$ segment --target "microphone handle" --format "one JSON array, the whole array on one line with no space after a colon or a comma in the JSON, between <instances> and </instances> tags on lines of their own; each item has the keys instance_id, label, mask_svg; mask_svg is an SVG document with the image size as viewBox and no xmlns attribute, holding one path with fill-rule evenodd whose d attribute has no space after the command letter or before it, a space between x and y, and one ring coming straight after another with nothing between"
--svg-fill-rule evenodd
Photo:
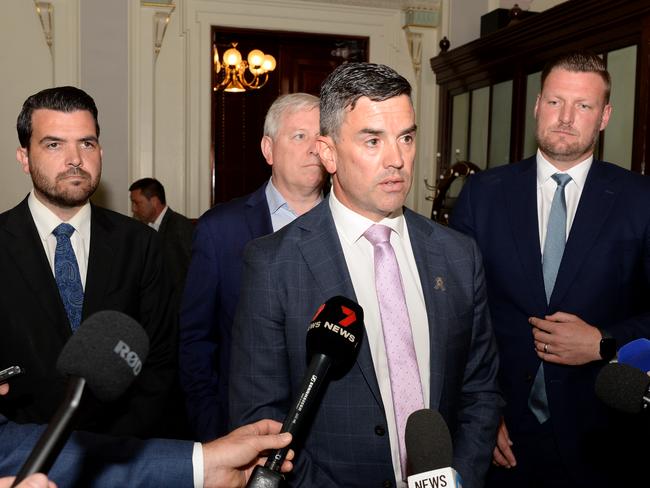
<instances>
[{"instance_id":1,"label":"microphone handle","mask_svg":"<svg viewBox=\"0 0 650 488\"><path fill-rule=\"evenodd\" d=\"M317 353L312 358L301 387L301 394L290 410L282 426L281 432L290 432L295 439L301 429L304 421L304 417L311 411L311 406L325 379L332 362L331 358L321 353ZM268 457L264 467L279 473L282 464L289 450L288 446L274 451Z\"/></svg>"},{"instance_id":2,"label":"microphone handle","mask_svg":"<svg viewBox=\"0 0 650 488\"><path fill-rule=\"evenodd\" d=\"M47 474L70 435L72 428L72 420L78 409L86 381L80 377L71 377L68 383L66 394L63 402L59 407L54 416L32 450L28 458L24 463L11 486L14 487L29 475L39 472Z\"/></svg>"}]
</instances>

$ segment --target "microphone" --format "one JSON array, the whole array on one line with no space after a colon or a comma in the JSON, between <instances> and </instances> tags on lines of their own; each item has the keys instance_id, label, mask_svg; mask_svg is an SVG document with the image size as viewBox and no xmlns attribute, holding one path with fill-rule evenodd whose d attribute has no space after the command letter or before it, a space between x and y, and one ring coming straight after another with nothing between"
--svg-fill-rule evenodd
<instances>
[{"instance_id":1,"label":"microphone","mask_svg":"<svg viewBox=\"0 0 650 488\"><path fill-rule=\"evenodd\" d=\"M303 380L299 395L289 412L283 424L281 432L290 432L295 439L300 432L307 416L313 412L313 404L328 375L344 373L353 363L356 357L356 352L364 335L363 310L357 303L343 296L335 296L323 303L316 312L307 330L306 345L308 355L311 359ZM280 468L288 452L289 446L269 453L265 466L256 466L247 484L247 488L271 488L279 486L282 479Z\"/></svg>"},{"instance_id":2,"label":"microphone","mask_svg":"<svg viewBox=\"0 0 650 488\"><path fill-rule=\"evenodd\" d=\"M647 408L650 404L650 376L636 368L626 364L615 363L611 363L604 366L597 376L595 384L595 390L596 394L604 403L610 407L623 412L632 414L636 414Z\"/></svg>"},{"instance_id":3,"label":"microphone","mask_svg":"<svg viewBox=\"0 0 650 488\"><path fill-rule=\"evenodd\" d=\"M116 399L128 388L140 371L148 353L149 341L146 332L134 319L120 312L114 311L102 311L94 314L85 320L64 346L57 361L57 369L61 374L69 376L66 394L55 414L18 473L12 487L28 476L36 472L47 473L56 459L72 430L72 421L79 407L86 383L99 400L108 401Z\"/></svg>"},{"instance_id":4,"label":"microphone","mask_svg":"<svg viewBox=\"0 0 650 488\"><path fill-rule=\"evenodd\" d=\"M631 366L645 372L650 371L650 340L644 338L640 338L630 342L621 347L618 352L618 362L624 364Z\"/></svg>"},{"instance_id":5,"label":"microphone","mask_svg":"<svg viewBox=\"0 0 650 488\"><path fill-rule=\"evenodd\" d=\"M430 488L435 487L462 488L462 481L460 475L451 467L453 450L450 432L443 418L439 412L429 409L422 409L411 413L407 421L405 433L405 440L408 462L412 475L407 478L408 488Z\"/></svg>"}]
</instances>

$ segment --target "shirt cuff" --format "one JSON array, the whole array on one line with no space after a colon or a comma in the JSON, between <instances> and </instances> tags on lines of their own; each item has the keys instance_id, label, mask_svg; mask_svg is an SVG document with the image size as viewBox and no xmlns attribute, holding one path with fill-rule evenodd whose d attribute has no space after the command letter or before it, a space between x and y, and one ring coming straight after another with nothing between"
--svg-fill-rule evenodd
<instances>
[{"instance_id":1,"label":"shirt cuff","mask_svg":"<svg viewBox=\"0 0 650 488\"><path fill-rule=\"evenodd\" d=\"M204 488L204 463L203 452L201 443L195 442L194 445L192 457L194 488Z\"/></svg>"}]
</instances>

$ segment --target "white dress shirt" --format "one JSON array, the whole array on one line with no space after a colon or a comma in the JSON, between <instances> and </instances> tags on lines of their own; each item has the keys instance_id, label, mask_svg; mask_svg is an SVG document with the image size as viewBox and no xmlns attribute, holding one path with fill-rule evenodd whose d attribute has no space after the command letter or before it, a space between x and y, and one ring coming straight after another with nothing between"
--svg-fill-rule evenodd
<instances>
[{"instance_id":1,"label":"white dress shirt","mask_svg":"<svg viewBox=\"0 0 650 488\"><path fill-rule=\"evenodd\" d=\"M82 285L85 290L91 234L91 210L90 203L86 203L67 223L76 229L70 237L70 241L78 264ZM51 232L63 222L34 195L33 189L28 198L28 206L35 224L53 274L55 273L54 261L57 239Z\"/></svg>"},{"instance_id":2,"label":"white dress shirt","mask_svg":"<svg viewBox=\"0 0 650 488\"><path fill-rule=\"evenodd\" d=\"M557 187L557 183L550 177L556 173L565 173L571 176L571 180L565 187L565 196L567 212L567 221L566 238L568 239L570 231L589 170L593 161L593 155L565 172L559 170L543 157L538 149L537 156L537 200L538 220L540 243L540 248L543 253L549 216L552 202Z\"/></svg>"},{"instance_id":3,"label":"white dress shirt","mask_svg":"<svg viewBox=\"0 0 650 488\"><path fill-rule=\"evenodd\" d=\"M330 195L329 204L358 302L363 308L366 334L383 403L385 410L394 471L398 486L403 487L407 485L402 480L396 423L392 399L388 367L378 300L375 287L373 246L363 235L366 230L375 223L388 226L392 229L390 242L395 252L403 282L408 312L411 325L423 395L424 406L428 408L430 387L429 328L423 293L406 223L402 213L395 217L375 222L354 212L342 204L332 191Z\"/></svg>"}]
</instances>

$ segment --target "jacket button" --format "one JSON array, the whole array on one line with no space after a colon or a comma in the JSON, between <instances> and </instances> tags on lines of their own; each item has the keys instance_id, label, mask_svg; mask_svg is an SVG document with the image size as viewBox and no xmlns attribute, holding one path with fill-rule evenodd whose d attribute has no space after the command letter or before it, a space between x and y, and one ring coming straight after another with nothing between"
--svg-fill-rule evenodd
<instances>
[{"instance_id":1,"label":"jacket button","mask_svg":"<svg viewBox=\"0 0 650 488\"><path fill-rule=\"evenodd\" d=\"M534 378L532 374L528 373L527 375L526 373L525 380L527 382L532 382Z\"/></svg>"},{"instance_id":2,"label":"jacket button","mask_svg":"<svg viewBox=\"0 0 650 488\"><path fill-rule=\"evenodd\" d=\"M386 432L384 427L377 425L379 426L376 426L374 430L375 430L376 435L380 436L384 436Z\"/></svg>"},{"instance_id":3,"label":"jacket button","mask_svg":"<svg viewBox=\"0 0 650 488\"><path fill-rule=\"evenodd\" d=\"M393 486L393 484L391 480L385 480L383 483L383 488L392 488Z\"/></svg>"}]
</instances>

